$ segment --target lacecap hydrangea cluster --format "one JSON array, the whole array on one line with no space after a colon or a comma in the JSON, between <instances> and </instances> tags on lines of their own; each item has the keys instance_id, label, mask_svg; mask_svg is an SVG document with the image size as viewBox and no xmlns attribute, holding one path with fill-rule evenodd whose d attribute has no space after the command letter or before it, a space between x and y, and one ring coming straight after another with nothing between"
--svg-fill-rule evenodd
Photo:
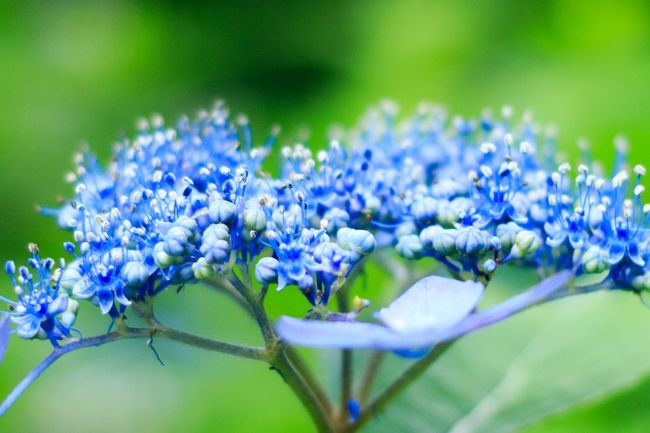
<instances>
[{"instance_id":1,"label":"lacecap hydrangea cluster","mask_svg":"<svg viewBox=\"0 0 650 433\"><path fill-rule=\"evenodd\" d=\"M405 259L434 258L458 278L486 282L499 266L512 262L548 275L567 268L576 274L597 274L600 284L637 291L650 287L648 232L650 208L642 203L644 167L637 166L627 171L624 140L617 139L613 176L588 160L575 167L555 160L555 136L542 133L527 115L516 121L507 107L498 117L486 114L475 120L449 116L441 108L423 104L412 117L399 123L391 103L369 111L355 130L333 134L326 148L317 151L300 144L279 148L276 129L256 148L246 118L232 122L226 107L219 102L211 111L202 112L194 119L182 118L174 125L166 125L160 117L140 122L136 137L116 144L111 162L104 167L88 150L79 154L69 179L74 185L74 195L60 208L43 211L56 217L60 226L72 232L70 241L63 245L69 260L42 259L33 243L28 266L5 265L18 299L3 298L19 337L49 339L54 345L72 335L80 300L86 300L115 320L132 302L148 300L164 290L228 273L237 265L249 272L261 285L301 291L312 306L325 307L356 265L374 250L392 248ZM279 168L277 177L266 171L262 164Z\"/></svg>"}]
</instances>

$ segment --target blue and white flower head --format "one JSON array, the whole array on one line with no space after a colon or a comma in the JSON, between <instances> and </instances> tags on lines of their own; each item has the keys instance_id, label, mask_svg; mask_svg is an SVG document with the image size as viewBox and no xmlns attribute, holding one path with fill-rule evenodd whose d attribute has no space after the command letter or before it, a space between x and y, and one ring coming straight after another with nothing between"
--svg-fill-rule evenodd
<instances>
[{"instance_id":1,"label":"blue and white flower head","mask_svg":"<svg viewBox=\"0 0 650 433\"><path fill-rule=\"evenodd\" d=\"M18 301L0 298L9 305L9 316L14 324L16 334L22 338L29 339L33 338L48 339L55 345L59 345L57 341L70 337L77 314L78 302L70 298L61 285L61 268L55 268L55 261L49 258L44 260L40 258L38 248L35 244L29 244L32 255L28 262L30 268L23 266L17 270L13 261L6 262L5 270L14 286Z\"/></svg>"},{"instance_id":2,"label":"blue and white flower head","mask_svg":"<svg viewBox=\"0 0 650 433\"><path fill-rule=\"evenodd\" d=\"M153 299L168 288L201 282L214 285L231 294L256 316L268 345L264 350L211 341L211 348L236 350L254 359L280 359L282 349L263 309L269 286L282 290L297 290L305 296L309 320L281 317L276 330L287 343L317 347L371 348L413 357L544 300L570 294L559 290L575 278L576 291L600 289L622 289L640 293L650 290L650 206L642 204L644 167L626 171L626 142L617 138L613 176L607 176L583 151L583 163L575 166L557 160L554 131L542 131L527 114L520 123L506 106L498 117L485 112L477 119L451 117L441 108L423 103L413 116L400 122L395 104L385 102L367 113L355 129L331 131L326 147L316 152L301 142L282 146L278 176L268 173L261 165L278 139L276 127L260 147L254 147L249 121L241 115L235 122L221 101L213 109L168 125L159 115L139 123L136 137L119 141L107 166L85 149L75 159L75 169L66 177L74 186L74 195L57 210L43 209L72 235L63 248L73 259L56 269L53 259L42 260L35 245L27 268L6 264L17 300L0 297L10 308L0 315L0 360L6 347L8 316L20 337L49 339L55 347L51 360L72 349L127 336L166 336L152 312ZM355 296L351 281L379 249L391 272L406 274L399 260L435 260L455 278L429 276L419 281L386 307L375 311L375 324L357 320L371 301ZM510 262L547 276L540 284L492 308L475 311L492 276ZM117 325L116 331L88 339L72 339L79 300L86 300ZM132 311L153 327L135 330L123 323ZM365 415L357 400L345 402L352 422ZM330 302L335 294L339 294L339 310ZM13 397L0 406L1 415ZM190 337L194 343L210 340Z\"/></svg>"}]
</instances>

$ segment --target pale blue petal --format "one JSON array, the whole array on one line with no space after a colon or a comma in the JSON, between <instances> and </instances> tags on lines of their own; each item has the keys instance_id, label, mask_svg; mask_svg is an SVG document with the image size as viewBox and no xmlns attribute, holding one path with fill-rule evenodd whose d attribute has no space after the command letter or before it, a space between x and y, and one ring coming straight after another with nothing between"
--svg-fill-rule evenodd
<instances>
[{"instance_id":1,"label":"pale blue petal","mask_svg":"<svg viewBox=\"0 0 650 433\"><path fill-rule=\"evenodd\" d=\"M416 283L386 308L382 309L376 313L375 317L385 323L388 328L400 333L408 333L420 331L433 332L445 330L456 324L474 310L480 301L484 291L484 285L471 281L462 281L436 276L430 276L424 278Z\"/></svg>"},{"instance_id":2,"label":"pale blue petal","mask_svg":"<svg viewBox=\"0 0 650 433\"><path fill-rule=\"evenodd\" d=\"M627 252L629 257L632 262L639 266L644 266L645 262L641 256L641 253L637 242L632 241L627 244Z\"/></svg>"},{"instance_id":3,"label":"pale blue petal","mask_svg":"<svg viewBox=\"0 0 650 433\"><path fill-rule=\"evenodd\" d=\"M397 351L401 354L419 354L441 341L444 333L433 330L417 331L406 333L400 333L381 325L359 322L328 321L300 319L282 316L276 325L277 333L288 343L299 346L321 348L371 349Z\"/></svg>"},{"instance_id":4,"label":"pale blue petal","mask_svg":"<svg viewBox=\"0 0 650 433\"><path fill-rule=\"evenodd\" d=\"M626 249L624 243L616 241L611 244L609 248L609 261L611 265L618 264L625 256Z\"/></svg>"},{"instance_id":5,"label":"pale blue petal","mask_svg":"<svg viewBox=\"0 0 650 433\"><path fill-rule=\"evenodd\" d=\"M0 317L0 363L1 363L5 355L9 341L10 331L9 320L7 316L3 316L5 317Z\"/></svg>"},{"instance_id":6,"label":"pale blue petal","mask_svg":"<svg viewBox=\"0 0 650 433\"><path fill-rule=\"evenodd\" d=\"M383 348L387 349L398 348L405 348L400 336L384 326L374 324L357 322L310 320L300 319L282 316L275 327L282 339L291 344L308 347L353 348Z\"/></svg>"},{"instance_id":7,"label":"pale blue petal","mask_svg":"<svg viewBox=\"0 0 650 433\"><path fill-rule=\"evenodd\" d=\"M51 316L55 316L62 313L67 309L68 305L68 296L65 294L59 294L57 298L50 303L47 308L47 313Z\"/></svg>"},{"instance_id":8,"label":"pale blue petal","mask_svg":"<svg viewBox=\"0 0 650 433\"><path fill-rule=\"evenodd\" d=\"M420 351L437 343L444 332L462 320L476 308L483 294L484 286L479 283L468 281L460 281L443 277L431 276L421 280L409 289L388 307L375 314L386 326L368 323L354 322L305 320L287 317L280 318L277 325L278 334L288 343L309 347L350 348L368 348L398 351L409 354L413 349Z\"/></svg>"},{"instance_id":9,"label":"pale blue petal","mask_svg":"<svg viewBox=\"0 0 650 433\"><path fill-rule=\"evenodd\" d=\"M31 315L29 316L23 316L28 319L24 321L17 329L17 335L25 339L30 339L36 336L40 328L41 322L40 318Z\"/></svg>"}]
</instances>

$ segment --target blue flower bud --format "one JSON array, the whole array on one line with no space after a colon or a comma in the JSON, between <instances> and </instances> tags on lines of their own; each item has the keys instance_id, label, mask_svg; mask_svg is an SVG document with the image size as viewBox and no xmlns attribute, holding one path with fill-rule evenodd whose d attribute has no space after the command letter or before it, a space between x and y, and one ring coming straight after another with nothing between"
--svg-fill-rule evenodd
<instances>
[{"instance_id":1,"label":"blue flower bud","mask_svg":"<svg viewBox=\"0 0 650 433\"><path fill-rule=\"evenodd\" d=\"M438 207L437 212L437 220L442 226L447 227L452 227L458 220L458 210L451 205L453 204L446 202L441 202Z\"/></svg>"},{"instance_id":2,"label":"blue flower bud","mask_svg":"<svg viewBox=\"0 0 650 433\"><path fill-rule=\"evenodd\" d=\"M278 274L278 269L279 263L277 259L270 257L262 257L258 262L255 267L255 276L256 280L262 284L268 284L272 283L277 282Z\"/></svg>"},{"instance_id":3,"label":"blue flower bud","mask_svg":"<svg viewBox=\"0 0 650 433\"><path fill-rule=\"evenodd\" d=\"M455 247L461 254L468 255L475 255L481 252L486 246L486 237L482 231L474 227L463 227L465 228L459 229L455 240Z\"/></svg>"},{"instance_id":4,"label":"blue flower bud","mask_svg":"<svg viewBox=\"0 0 650 433\"><path fill-rule=\"evenodd\" d=\"M482 271L487 274L491 274L492 273L496 270L497 264L494 259L487 259L482 262L479 266L481 271Z\"/></svg>"},{"instance_id":5,"label":"blue flower bud","mask_svg":"<svg viewBox=\"0 0 650 433\"><path fill-rule=\"evenodd\" d=\"M217 223L222 223L229 224L233 220L236 215L237 211L235 204L220 198L210 204L208 213L210 218L212 222Z\"/></svg>"},{"instance_id":6,"label":"blue flower bud","mask_svg":"<svg viewBox=\"0 0 650 433\"><path fill-rule=\"evenodd\" d=\"M423 246L418 235L407 235L399 238L396 248L397 252L402 256L407 259L417 259L422 258Z\"/></svg>"},{"instance_id":7,"label":"blue flower bud","mask_svg":"<svg viewBox=\"0 0 650 433\"><path fill-rule=\"evenodd\" d=\"M122 269L121 276L124 282L128 287L137 288L141 287L146 282L150 275L149 269L143 263L139 262L135 262L131 261L126 263Z\"/></svg>"},{"instance_id":8,"label":"blue flower bud","mask_svg":"<svg viewBox=\"0 0 650 433\"><path fill-rule=\"evenodd\" d=\"M411 214L414 218L417 223L421 225L428 225L434 222L437 210L437 201L430 197L425 197L415 201L411 206Z\"/></svg>"},{"instance_id":9,"label":"blue flower bud","mask_svg":"<svg viewBox=\"0 0 650 433\"><path fill-rule=\"evenodd\" d=\"M417 230L417 228L413 222L412 221L408 221L399 225L395 231L394 235L397 239L403 236L415 234Z\"/></svg>"},{"instance_id":10,"label":"blue flower bud","mask_svg":"<svg viewBox=\"0 0 650 433\"><path fill-rule=\"evenodd\" d=\"M72 328L72 327L76 321L79 303L75 300L69 298L67 307L65 311L59 316L59 320L62 325L66 328Z\"/></svg>"},{"instance_id":11,"label":"blue flower bud","mask_svg":"<svg viewBox=\"0 0 650 433\"><path fill-rule=\"evenodd\" d=\"M16 266L14 261L13 261L10 260L5 263L5 270L8 275L13 277L15 275L16 271Z\"/></svg>"},{"instance_id":12,"label":"blue flower bud","mask_svg":"<svg viewBox=\"0 0 650 433\"><path fill-rule=\"evenodd\" d=\"M520 226L513 222L509 222L507 223L498 225L496 229L496 235L499 239L504 250L508 252L510 251L515 241L516 236L522 229Z\"/></svg>"},{"instance_id":13,"label":"blue flower bud","mask_svg":"<svg viewBox=\"0 0 650 433\"><path fill-rule=\"evenodd\" d=\"M76 249L75 245L71 242L65 242L64 244L64 248L67 253L70 254L74 254L74 253Z\"/></svg>"},{"instance_id":14,"label":"blue flower bud","mask_svg":"<svg viewBox=\"0 0 650 433\"><path fill-rule=\"evenodd\" d=\"M539 235L532 231L528 230L522 230L516 235L513 247L512 246L511 254L515 257L519 258L528 255L533 254L540 248L542 241Z\"/></svg>"},{"instance_id":15,"label":"blue flower bud","mask_svg":"<svg viewBox=\"0 0 650 433\"><path fill-rule=\"evenodd\" d=\"M336 235L338 245L345 249L347 249L361 255L366 255L371 253L376 248L376 241L374 236L369 232L365 230L359 230L348 228L341 228Z\"/></svg>"},{"instance_id":16,"label":"blue flower bud","mask_svg":"<svg viewBox=\"0 0 650 433\"><path fill-rule=\"evenodd\" d=\"M328 226L327 228L330 233L336 233L340 229L348 226L350 219L350 215L346 211L336 207L330 209L324 214L323 218L328 221Z\"/></svg>"},{"instance_id":17,"label":"blue flower bud","mask_svg":"<svg viewBox=\"0 0 650 433\"><path fill-rule=\"evenodd\" d=\"M152 253L155 264L160 268L163 269L167 268L175 264L183 263L183 257L170 255L165 250L165 242L158 242L154 247Z\"/></svg>"},{"instance_id":18,"label":"blue flower bud","mask_svg":"<svg viewBox=\"0 0 650 433\"><path fill-rule=\"evenodd\" d=\"M186 253L189 246L189 240L191 235L190 231L182 227L175 226L170 229L165 236L163 246L166 253L171 256L182 256Z\"/></svg>"},{"instance_id":19,"label":"blue flower bud","mask_svg":"<svg viewBox=\"0 0 650 433\"><path fill-rule=\"evenodd\" d=\"M217 238L216 236L205 236L199 250L207 262L213 264L222 264L228 262L230 255L230 245L229 241Z\"/></svg>"},{"instance_id":20,"label":"blue flower bud","mask_svg":"<svg viewBox=\"0 0 650 433\"><path fill-rule=\"evenodd\" d=\"M209 263L206 259L202 257L197 260L198 261L192 264L192 269L194 277L198 280L205 279L211 277L215 274L215 270L214 266Z\"/></svg>"},{"instance_id":21,"label":"blue flower bud","mask_svg":"<svg viewBox=\"0 0 650 433\"><path fill-rule=\"evenodd\" d=\"M243 214L244 222L244 226L249 230L253 230L259 232L264 230L266 226L266 216L263 208L259 205L255 205L245 209Z\"/></svg>"},{"instance_id":22,"label":"blue flower bud","mask_svg":"<svg viewBox=\"0 0 650 433\"><path fill-rule=\"evenodd\" d=\"M442 227L435 225L437 226L429 226L420 232L420 240L424 247L427 248L432 249L442 255L447 256L455 252L455 240L457 232L455 229L443 229Z\"/></svg>"},{"instance_id":23,"label":"blue flower bud","mask_svg":"<svg viewBox=\"0 0 650 433\"><path fill-rule=\"evenodd\" d=\"M608 251L604 250L597 246L592 246L587 249L582 256L581 261L582 266L585 273L600 273L606 271L610 267Z\"/></svg>"}]
</instances>

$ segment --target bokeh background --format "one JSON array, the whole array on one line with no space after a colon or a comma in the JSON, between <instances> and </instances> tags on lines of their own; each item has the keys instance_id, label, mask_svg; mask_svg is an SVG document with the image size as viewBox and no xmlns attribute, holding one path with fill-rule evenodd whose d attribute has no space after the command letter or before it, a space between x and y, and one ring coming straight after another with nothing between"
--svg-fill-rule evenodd
<instances>
[{"instance_id":1,"label":"bokeh background","mask_svg":"<svg viewBox=\"0 0 650 433\"><path fill-rule=\"evenodd\" d=\"M136 117L160 113L169 119L209 106L216 98L225 98L234 112L247 112L260 139L276 121L282 125L286 141L301 136L308 126L313 146L322 146L324 132L334 122L350 126L368 105L389 96L408 112L422 99L442 103L458 114L477 115L482 108L511 104L517 113L530 108L540 122L557 126L562 151L575 158L577 138L588 137L596 155L607 164L611 160L613 136L621 132L631 140L631 159L650 164L647 146L650 139L650 12L647 2L566 0L551 2L479 1L286 1L158 2L154 1L48 2L0 2L0 204L0 260L25 257L27 241L37 242L45 252L58 257L65 234L33 210L34 204L55 204L57 196L71 193L62 176L71 166L71 156L85 141L106 160L113 140L133 132ZM162 343L156 343L167 365L163 368L140 343L124 343L72 355L49 370L0 422L2 432L173 432L178 431L311 432L307 416L276 375L259 365ZM531 431L646 431L650 418L650 380L640 380L601 398L580 404L580 408L534 424ZM162 315L174 307L184 312L168 318L179 326L226 338L255 341L254 327L234 308L213 294L191 289L179 297L171 294L163 298ZM0 371L0 396L5 394L47 351L46 344L13 340ZM83 311L83 326L100 332L107 325ZM639 357L650 357L648 338L639 338ZM622 315L641 306L632 301L618 307ZM9 293L9 282L4 282L0 292ZM611 344L594 340L584 345Z\"/></svg>"}]
</instances>

